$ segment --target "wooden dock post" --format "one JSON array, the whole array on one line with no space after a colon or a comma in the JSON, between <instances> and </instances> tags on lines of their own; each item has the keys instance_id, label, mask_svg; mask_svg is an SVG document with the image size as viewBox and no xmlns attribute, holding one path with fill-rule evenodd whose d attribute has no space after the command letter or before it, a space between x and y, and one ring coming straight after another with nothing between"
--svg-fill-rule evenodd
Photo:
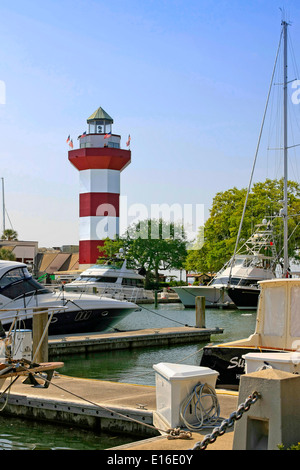
<instances>
[{"instance_id":1,"label":"wooden dock post","mask_svg":"<svg viewBox=\"0 0 300 470\"><path fill-rule=\"evenodd\" d=\"M201 328L205 328L205 297L201 296L197 296L195 299L196 315L196 327Z\"/></svg>"},{"instance_id":2,"label":"wooden dock post","mask_svg":"<svg viewBox=\"0 0 300 470\"><path fill-rule=\"evenodd\" d=\"M48 310L41 308L40 311L33 314L32 324L33 328L33 358L34 362L38 362L39 363L44 362L48 362L48 330L47 326L48 320Z\"/></svg>"},{"instance_id":3,"label":"wooden dock post","mask_svg":"<svg viewBox=\"0 0 300 470\"><path fill-rule=\"evenodd\" d=\"M156 289L154 292L154 300L155 308L159 307L158 306L158 293Z\"/></svg>"}]
</instances>

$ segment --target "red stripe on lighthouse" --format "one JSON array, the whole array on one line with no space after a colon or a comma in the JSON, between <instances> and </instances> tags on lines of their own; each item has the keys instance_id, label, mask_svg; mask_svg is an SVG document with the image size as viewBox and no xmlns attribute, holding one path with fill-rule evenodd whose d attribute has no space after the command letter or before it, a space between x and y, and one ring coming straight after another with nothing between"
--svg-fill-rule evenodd
<instances>
[{"instance_id":1,"label":"red stripe on lighthouse","mask_svg":"<svg viewBox=\"0 0 300 470\"><path fill-rule=\"evenodd\" d=\"M88 169L112 169L116 170L121 171L130 163L131 159L131 151L115 148L80 148L68 152L69 160L76 168L80 171Z\"/></svg>"},{"instance_id":2,"label":"red stripe on lighthouse","mask_svg":"<svg viewBox=\"0 0 300 470\"><path fill-rule=\"evenodd\" d=\"M119 201L120 195L115 193L82 193L79 197L79 202L80 206L79 213L80 217L91 216L114 216L119 217Z\"/></svg>"},{"instance_id":3,"label":"red stripe on lighthouse","mask_svg":"<svg viewBox=\"0 0 300 470\"><path fill-rule=\"evenodd\" d=\"M99 256L103 256L103 252L99 251L99 247L103 246L105 241L101 240L88 240L86 241L80 241L79 244L79 264L82 265L86 265L96 264L96 262L99 257Z\"/></svg>"}]
</instances>

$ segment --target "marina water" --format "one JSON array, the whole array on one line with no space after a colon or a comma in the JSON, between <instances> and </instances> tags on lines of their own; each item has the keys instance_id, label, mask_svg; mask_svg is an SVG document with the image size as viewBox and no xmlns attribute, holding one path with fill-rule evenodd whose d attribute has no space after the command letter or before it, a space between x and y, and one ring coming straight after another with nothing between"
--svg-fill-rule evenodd
<instances>
[{"instance_id":1,"label":"marina water","mask_svg":"<svg viewBox=\"0 0 300 470\"><path fill-rule=\"evenodd\" d=\"M202 353L202 349L206 343L182 344L173 346L141 348L126 350L120 350L62 357L58 358L66 364L58 373L71 376L128 383L148 385L155 385L155 374L152 365L161 362L169 362L193 365L199 365ZM114 436L103 433L98 435L94 432L61 426L35 422L2 416L0 412L0 449L23 450L45 449L98 450L117 446L132 441L132 437ZM115 327L122 331L127 331L146 328L155 328L172 327L186 325L195 327L195 309L184 309L181 303L159 304L157 309L152 304L142 305L142 311L132 313ZM246 311L206 308L206 328L218 327L224 329L223 333L211 336L211 342L220 343L248 337L255 330L256 311ZM84 389L81 396L84 397Z\"/></svg>"}]
</instances>

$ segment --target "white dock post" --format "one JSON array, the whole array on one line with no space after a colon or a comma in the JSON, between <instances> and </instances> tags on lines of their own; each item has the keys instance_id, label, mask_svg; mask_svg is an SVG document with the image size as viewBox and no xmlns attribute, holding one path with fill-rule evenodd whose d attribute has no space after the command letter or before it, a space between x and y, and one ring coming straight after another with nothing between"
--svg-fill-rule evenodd
<instances>
[{"instance_id":1,"label":"white dock post","mask_svg":"<svg viewBox=\"0 0 300 470\"><path fill-rule=\"evenodd\" d=\"M239 404L244 403L247 397L255 391L261 395L257 402L250 407L249 411L245 412L240 420L235 422L233 450L278 450L278 445L282 444L286 447L298 443L300 434L300 409L299 405L300 387L300 375L294 374L276 369L265 369L241 376L239 395Z\"/></svg>"},{"instance_id":2,"label":"white dock post","mask_svg":"<svg viewBox=\"0 0 300 470\"><path fill-rule=\"evenodd\" d=\"M197 296L195 299L196 315L196 327L199 328L205 328L205 297L201 296Z\"/></svg>"}]
</instances>

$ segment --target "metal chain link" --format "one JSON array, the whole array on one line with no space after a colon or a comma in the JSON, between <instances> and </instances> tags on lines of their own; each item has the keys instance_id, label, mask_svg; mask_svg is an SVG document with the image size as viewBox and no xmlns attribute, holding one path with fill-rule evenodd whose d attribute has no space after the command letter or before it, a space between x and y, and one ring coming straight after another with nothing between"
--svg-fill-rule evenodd
<instances>
[{"instance_id":1,"label":"metal chain link","mask_svg":"<svg viewBox=\"0 0 300 470\"><path fill-rule=\"evenodd\" d=\"M202 441L195 444L192 450L205 450L208 444L215 442L218 437L222 435L226 432L227 428L231 428L234 424L236 420L238 420L242 417L243 413L248 411L253 404L260 398L260 394L256 391L249 395L245 401L245 402L240 404L237 410L230 414L229 419L224 419L219 427L214 428L211 434L206 435Z\"/></svg>"}]
</instances>

